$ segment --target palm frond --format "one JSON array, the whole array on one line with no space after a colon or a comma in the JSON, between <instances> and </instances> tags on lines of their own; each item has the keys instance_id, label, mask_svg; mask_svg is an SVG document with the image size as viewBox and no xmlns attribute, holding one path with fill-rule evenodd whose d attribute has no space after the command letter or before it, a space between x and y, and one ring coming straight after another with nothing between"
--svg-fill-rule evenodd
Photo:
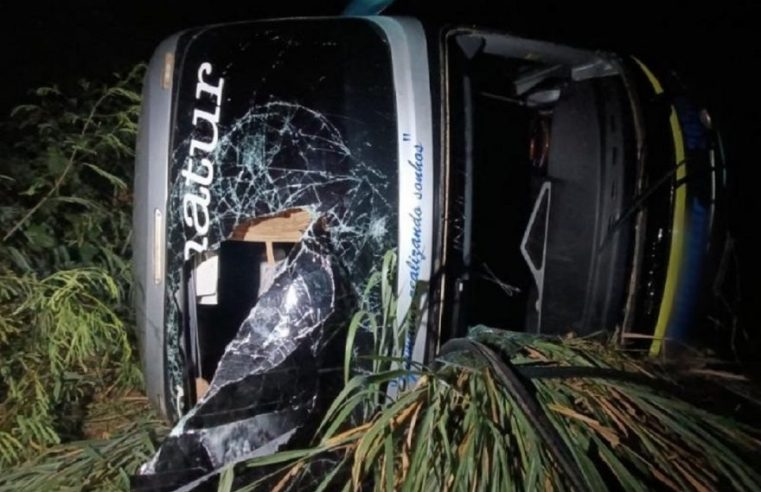
<instances>
[{"instance_id":1,"label":"palm frond","mask_svg":"<svg viewBox=\"0 0 761 492\"><path fill-rule=\"evenodd\" d=\"M584 339L545 337L478 326L472 329L468 339L486 347L498 357L498 362L468 349L454 350L439 357L432 367L406 371L388 357L375 357L372 367L377 371L354 376L347 383L326 414L311 448L254 459L242 466L227 468L227 478L235 470L239 490L266 490L276 484L277 490L469 491L474 490L612 490L643 491L655 488L678 490L754 490L761 481L761 475L752 464L761 460L761 430L709 411L682 398L678 374L669 374L654 362L631 357L610 344ZM357 316L370 320L377 340L390 336L380 330L393 331L394 321L382 319L383 309L365 310ZM376 294L388 304L393 297L389 283L376 280L370 287L384 291ZM390 385L412 380L416 383L392 399L386 390ZM560 466L558 448L567 449L577 481L568 475L568 466ZM500 378L505 366L515 374L522 388L511 387ZM552 429L542 430L542 420Z\"/></svg>"}]
</instances>

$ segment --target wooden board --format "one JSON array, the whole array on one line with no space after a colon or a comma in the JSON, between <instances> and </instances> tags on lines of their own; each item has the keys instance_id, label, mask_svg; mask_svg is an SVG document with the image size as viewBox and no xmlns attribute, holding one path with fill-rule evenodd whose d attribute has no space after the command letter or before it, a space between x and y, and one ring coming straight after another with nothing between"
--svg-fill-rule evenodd
<instances>
[{"instance_id":1,"label":"wooden board","mask_svg":"<svg viewBox=\"0 0 761 492\"><path fill-rule=\"evenodd\" d=\"M275 263L272 243L295 243L299 241L312 220L311 214L304 209L290 209L275 215L250 220L238 226L233 232L231 239L252 242L264 242L266 245L267 259L269 263Z\"/></svg>"}]
</instances>

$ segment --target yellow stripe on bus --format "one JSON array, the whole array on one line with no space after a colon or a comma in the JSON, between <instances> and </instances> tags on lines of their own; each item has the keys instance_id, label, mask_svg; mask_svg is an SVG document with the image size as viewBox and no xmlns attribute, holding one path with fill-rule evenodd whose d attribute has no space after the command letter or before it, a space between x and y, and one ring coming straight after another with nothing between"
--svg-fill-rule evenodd
<instances>
[{"instance_id":1,"label":"yellow stripe on bus","mask_svg":"<svg viewBox=\"0 0 761 492\"><path fill-rule=\"evenodd\" d=\"M676 189L674 210L673 214L671 240L666 278L657 321L649 352L651 356L656 356L661 353L669 322L674 311L677 286L681 268L684 251L684 237L686 222L686 211L687 191L684 179L687 173L684 161L686 157L682 132L675 108L671 106L670 111L670 123L674 145L675 153L676 179L679 184ZM653 86L656 94L662 94L664 90L660 82L650 70L641 62L635 59Z\"/></svg>"}]
</instances>

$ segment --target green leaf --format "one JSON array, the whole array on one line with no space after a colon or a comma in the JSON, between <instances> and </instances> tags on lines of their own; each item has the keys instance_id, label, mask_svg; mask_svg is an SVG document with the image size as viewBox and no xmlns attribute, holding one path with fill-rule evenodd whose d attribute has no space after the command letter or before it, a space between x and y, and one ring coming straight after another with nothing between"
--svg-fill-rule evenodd
<instances>
[{"instance_id":1,"label":"green leaf","mask_svg":"<svg viewBox=\"0 0 761 492\"><path fill-rule=\"evenodd\" d=\"M37 249L45 249L52 248L56 243L53 237L49 234L48 229L44 224L32 223L24 231L24 232L28 239L31 246Z\"/></svg>"},{"instance_id":2,"label":"green leaf","mask_svg":"<svg viewBox=\"0 0 761 492\"><path fill-rule=\"evenodd\" d=\"M234 466L228 466L223 469L220 475L217 490L217 492L231 492L234 478Z\"/></svg>"},{"instance_id":3,"label":"green leaf","mask_svg":"<svg viewBox=\"0 0 761 492\"><path fill-rule=\"evenodd\" d=\"M47 151L46 164L48 172L53 176L59 176L65 169L68 163L68 159L62 153L60 148L56 147L49 147Z\"/></svg>"},{"instance_id":4,"label":"green leaf","mask_svg":"<svg viewBox=\"0 0 761 492\"><path fill-rule=\"evenodd\" d=\"M100 176L104 178L115 188L119 190L124 190L128 189L126 182L121 178L112 173L109 172L100 167L93 164L86 163L85 167L91 170Z\"/></svg>"}]
</instances>

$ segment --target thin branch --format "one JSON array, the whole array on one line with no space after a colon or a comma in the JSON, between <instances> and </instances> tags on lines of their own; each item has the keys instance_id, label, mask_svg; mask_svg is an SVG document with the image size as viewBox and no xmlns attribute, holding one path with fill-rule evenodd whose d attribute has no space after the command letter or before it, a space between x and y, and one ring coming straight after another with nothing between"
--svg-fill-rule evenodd
<instances>
[{"instance_id":1,"label":"thin branch","mask_svg":"<svg viewBox=\"0 0 761 492\"><path fill-rule=\"evenodd\" d=\"M3 237L2 242L6 242L16 232L58 191L69 173L73 167L77 153L77 148L74 148L70 155L66 166L54 183L50 190L30 209L27 212ZM87 118L79 136L84 137L94 118L96 110L109 95L107 90L96 102L93 106L90 113Z\"/></svg>"}]
</instances>

